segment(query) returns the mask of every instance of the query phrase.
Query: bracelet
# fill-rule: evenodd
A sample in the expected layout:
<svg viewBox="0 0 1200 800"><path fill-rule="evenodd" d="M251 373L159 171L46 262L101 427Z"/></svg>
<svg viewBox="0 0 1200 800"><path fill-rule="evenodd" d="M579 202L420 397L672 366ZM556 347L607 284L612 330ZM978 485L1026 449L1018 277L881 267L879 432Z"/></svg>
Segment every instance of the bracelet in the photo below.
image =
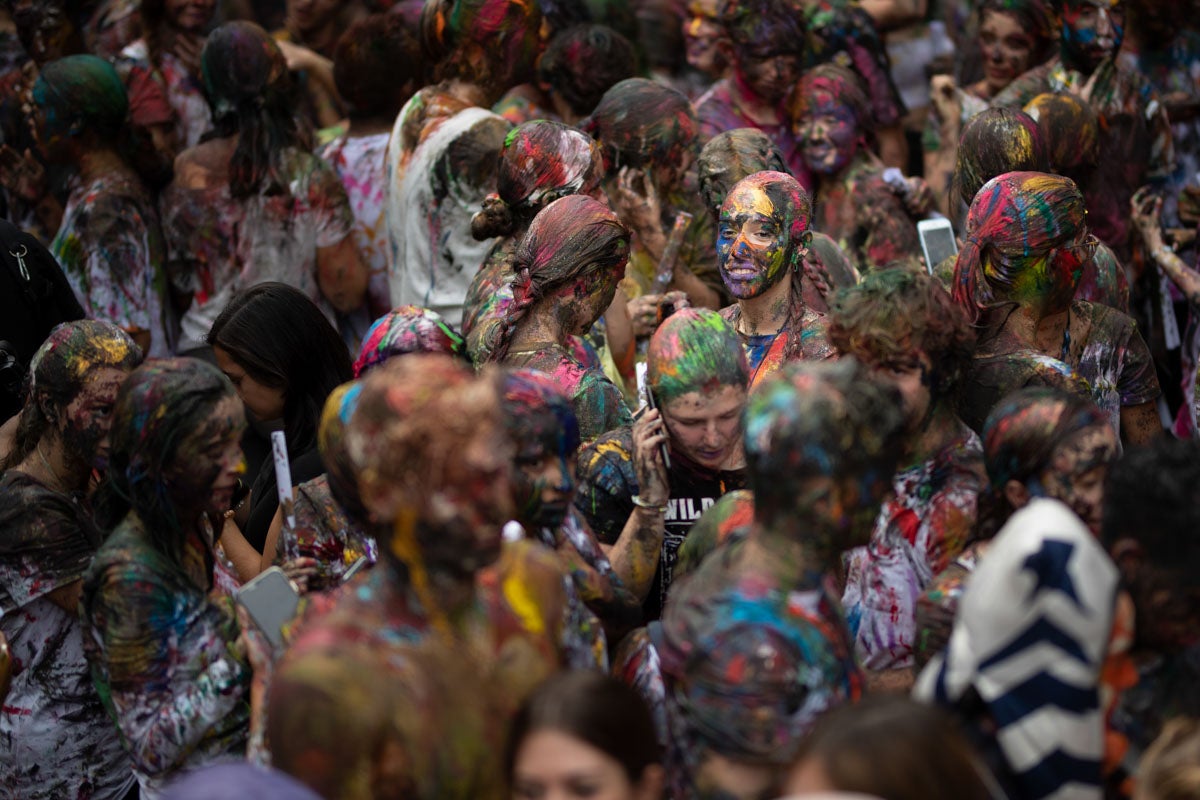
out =
<svg viewBox="0 0 1200 800"><path fill-rule="evenodd" d="M636 507L659 512L664 512L667 507L665 504L654 504L643 501L639 495L633 495L632 501Z"/></svg>
<svg viewBox="0 0 1200 800"><path fill-rule="evenodd" d="M1164 245L1153 252L1156 257L1165 258L1169 255L1173 256L1176 255L1173 250Z"/></svg>

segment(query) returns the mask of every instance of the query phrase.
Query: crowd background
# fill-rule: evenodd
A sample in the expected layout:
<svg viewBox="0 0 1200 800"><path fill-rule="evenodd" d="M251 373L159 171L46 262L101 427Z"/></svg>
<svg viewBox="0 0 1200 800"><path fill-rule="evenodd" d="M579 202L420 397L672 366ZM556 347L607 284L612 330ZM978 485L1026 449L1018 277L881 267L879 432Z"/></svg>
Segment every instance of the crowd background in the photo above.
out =
<svg viewBox="0 0 1200 800"><path fill-rule="evenodd" d="M1200 798L1200 5L1169 0L0 0L0 796L26 800L168 798L759 800L789 796L988 800ZM950 229L957 250L933 257L922 222Z"/></svg>

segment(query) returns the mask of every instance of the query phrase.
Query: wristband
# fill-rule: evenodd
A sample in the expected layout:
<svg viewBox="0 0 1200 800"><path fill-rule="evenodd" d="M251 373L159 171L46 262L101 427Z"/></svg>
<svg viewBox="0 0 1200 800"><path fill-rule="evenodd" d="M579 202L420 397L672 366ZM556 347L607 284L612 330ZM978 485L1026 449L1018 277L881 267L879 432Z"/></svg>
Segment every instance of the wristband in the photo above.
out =
<svg viewBox="0 0 1200 800"><path fill-rule="evenodd" d="M646 502L638 495L633 495L632 501L636 507L660 512L664 512L666 509L666 504L654 504Z"/></svg>

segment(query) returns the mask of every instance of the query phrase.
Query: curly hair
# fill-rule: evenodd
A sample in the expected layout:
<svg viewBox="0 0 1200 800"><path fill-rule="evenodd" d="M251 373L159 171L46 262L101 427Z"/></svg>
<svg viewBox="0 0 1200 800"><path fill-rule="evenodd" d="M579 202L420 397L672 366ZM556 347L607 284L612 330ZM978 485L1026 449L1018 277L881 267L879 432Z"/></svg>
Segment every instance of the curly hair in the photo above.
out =
<svg viewBox="0 0 1200 800"><path fill-rule="evenodd" d="M844 355L852 355L868 363L884 363L905 357L915 351L925 353L932 366L934 396L945 397L952 393L969 367L975 346L975 334L964 311L936 279L924 272L898 267L871 272L858 285L840 290L830 311L828 335L832 344Z"/></svg>

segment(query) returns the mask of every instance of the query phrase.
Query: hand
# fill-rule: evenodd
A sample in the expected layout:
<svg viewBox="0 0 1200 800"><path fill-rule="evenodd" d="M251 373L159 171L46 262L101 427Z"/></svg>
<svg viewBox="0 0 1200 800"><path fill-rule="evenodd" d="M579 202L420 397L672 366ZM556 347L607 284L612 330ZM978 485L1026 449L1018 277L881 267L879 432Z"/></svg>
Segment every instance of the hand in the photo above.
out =
<svg viewBox="0 0 1200 800"><path fill-rule="evenodd" d="M942 122L960 121L962 112L961 101L959 97L956 84L953 77L949 75L934 75L930 81L931 98L935 112Z"/></svg>
<svg viewBox="0 0 1200 800"><path fill-rule="evenodd" d="M646 294L629 301L627 305L627 309L634 335L640 339L652 335L656 329L659 322L658 314L660 305L665 295L651 294Z"/></svg>
<svg viewBox="0 0 1200 800"><path fill-rule="evenodd" d="M172 52L190 74L197 77L201 76L201 54L206 40L204 36L180 33L175 36Z"/></svg>
<svg viewBox="0 0 1200 800"><path fill-rule="evenodd" d="M309 579L317 575L320 570L320 562L316 559L308 557L298 557L281 563L280 567L285 574L296 586L299 594L307 593Z"/></svg>
<svg viewBox="0 0 1200 800"><path fill-rule="evenodd" d="M662 448L668 444L668 434L659 410L648 408L634 424L632 433L633 437L635 470L639 485L639 496L645 503L665 506L669 499L669 483L666 467L662 458Z"/></svg>
<svg viewBox="0 0 1200 800"><path fill-rule="evenodd" d="M22 199L31 204L35 203L45 194L45 169L28 148L22 155L8 145L0 145L0 181Z"/></svg>
<svg viewBox="0 0 1200 800"><path fill-rule="evenodd" d="M1137 227L1147 247L1152 251L1156 250L1161 247L1163 242L1160 224L1160 216L1162 205L1162 198L1154 194L1149 187L1142 187L1134 195L1131 200L1131 213L1133 222Z"/></svg>
<svg viewBox="0 0 1200 800"><path fill-rule="evenodd" d="M911 216L918 219L926 217L933 209L936 201L932 190L928 183L921 177L906 177L905 181L908 187L908 191L902 197L905 206Z"/></svg>
<svg viewBox="0 0 1200 800"><path fill-rule="evenodd" d="M662 236L662 207L652 180L641 170L623 166L618 173L616 193L614 199L614 211L631 228L641 236L653 231Z"/></svg>
<svg viewBox="0 0 1200 800"><path fill-rule="evenodd" d="M314 51L306 47L287 41L275 40L285 58L288 70L294 72L310 69L318 57Z"/></svg>
<svg viewBox="0 0 1200 800"><path fill-rule="evenodd" d="M245 658L256 675L262 675L269 674L275 658L271 644L254 622L244 607L237 605L236 610L240 633L235 646Z"/></svg>

